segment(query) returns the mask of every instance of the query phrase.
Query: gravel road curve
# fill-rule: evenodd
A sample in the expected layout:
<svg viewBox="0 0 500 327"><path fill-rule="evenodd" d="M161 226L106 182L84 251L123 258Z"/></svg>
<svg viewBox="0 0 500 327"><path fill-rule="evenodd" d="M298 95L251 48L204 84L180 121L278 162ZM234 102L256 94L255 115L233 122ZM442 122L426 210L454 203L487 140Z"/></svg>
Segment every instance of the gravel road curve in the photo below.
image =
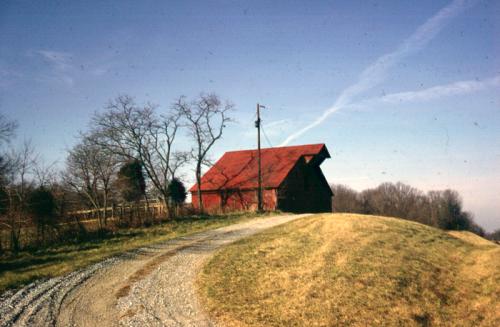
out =
<svg viewBox="0 0 500 327"><path fill-rule="evenodd" d="M267 218L259 218L243 223L228 226L172 240L114 257L67 275L33 283L15 292L6 292L0 296L0 326L214 326L205 314L197 300L194 283L197 274L206 260L220 247L268 228L300 218L307 215L281 215Z"/></svg>

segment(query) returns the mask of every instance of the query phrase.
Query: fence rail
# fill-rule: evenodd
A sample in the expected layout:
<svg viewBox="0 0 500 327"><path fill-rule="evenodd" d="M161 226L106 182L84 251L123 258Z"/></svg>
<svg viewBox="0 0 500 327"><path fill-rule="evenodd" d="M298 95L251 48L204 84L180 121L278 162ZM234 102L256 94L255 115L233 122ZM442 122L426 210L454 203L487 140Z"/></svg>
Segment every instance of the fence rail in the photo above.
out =
<svg viewBox="0 0 500 327"><path fill-rule="evenodd" d="M143 214L141 213L152 215L156 217L164 214L166 209L164 205L161 201L148 202L150 203L141 202L137 204L120 204L109 206L105 208L97 208L76 210L68 212L68 215L73 216L80 216L84 219L89 218L97 218L100 213L106 212L106 216L109 217L122 216L134 210L137 214Z"/></svg>

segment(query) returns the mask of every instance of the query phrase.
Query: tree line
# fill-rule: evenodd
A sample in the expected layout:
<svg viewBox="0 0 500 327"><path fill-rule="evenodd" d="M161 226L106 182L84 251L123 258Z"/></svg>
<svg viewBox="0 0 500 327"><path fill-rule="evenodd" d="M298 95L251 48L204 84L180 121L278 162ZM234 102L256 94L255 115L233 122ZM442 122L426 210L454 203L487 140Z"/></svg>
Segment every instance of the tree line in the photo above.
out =
<svg viewBox="0 0 500 327"><path fill-rule="evenodd" d="M223 101L218 95L203 93L191 100L181 95L167 109L148 103L140 106L130 95L121 95L109 101L103 109L92 114L87 130L78 132L76 144L68 150L64 165L45 164L30 141L25 141L21 147L13 149L11 140L15 137L17 123L0 114L0 233L0 253L4 250L17 251L35 239L35 244L47 243L55 235L64 236L85 233L86 226L81 221L79 213L88 208L96 220L98 232L106 231L110 226L110 215L114 216L119 208L124 214L123 203L127 204L127 219L120 219L120 224L137 225L147 225L176 216L186 198L186 190L183 182L189 167L194 166L194 178L199 184L203 166L209 164L209 152L222 136L227 124L232 121L230 114L234 107L229 101ZM150 211L152 202L160 202L165 209L157 217ZM73 220L78 230L63 231L65 224ZM201 213L203 209L201 193L192 201L198 201Z"/></svg>
<svg viewBox="0 0 500 327"><path fill-rule="evenodd" d="M358 213L396 217L416 221L431 226L447 230L466 230L482 236L487 236L483 228L475 223L473 214L463 209L463 202L458 192L453 190L434 191L424 192L411 186L400 182L396 183L382 183L378 187L364 190L359 192L345 185L332 184L331 188L334 194L333 203L333 212L339 212ZM497 234L491 233L492 237ZM499 234L500 230L495 232Z"/></svg>

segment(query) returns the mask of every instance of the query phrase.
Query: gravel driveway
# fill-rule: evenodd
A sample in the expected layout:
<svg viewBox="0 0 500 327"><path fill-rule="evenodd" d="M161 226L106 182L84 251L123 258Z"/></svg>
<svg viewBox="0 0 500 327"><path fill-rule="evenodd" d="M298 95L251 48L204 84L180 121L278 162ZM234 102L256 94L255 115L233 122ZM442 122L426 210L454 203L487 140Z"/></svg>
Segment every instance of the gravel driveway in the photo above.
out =
<svg viewBox="0 0 500 327"><path fill-rule="evenodd" d="M203 311L196 297L194 284L197 273L204 263L219 247L271 227L306 216L307 215L282 215L265 218L258 218L250 221L171 240L167 242L144 248L115 257L67 275L31 284L15 292L6 292L0 296L0 326L213 326Z"/></svg>

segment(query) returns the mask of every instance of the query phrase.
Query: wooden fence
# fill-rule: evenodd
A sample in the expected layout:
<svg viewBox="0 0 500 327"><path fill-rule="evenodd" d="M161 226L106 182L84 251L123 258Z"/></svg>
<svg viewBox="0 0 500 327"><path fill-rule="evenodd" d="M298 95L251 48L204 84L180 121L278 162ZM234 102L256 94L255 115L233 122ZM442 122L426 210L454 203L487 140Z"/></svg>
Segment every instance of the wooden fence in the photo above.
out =
<svg viewBox="0 0 500 327"><path fill-rule="evenodd" d="M105 217L112 218L125 218L131 215L137 215L142 217L146 217L148 216L153 218L166 216L166 209L163 203L159 201L153 201L148 203L142 202L135 204L119 204L97 209L97 208L72 211L68 213L71 216L77 216L80 220L96 219L104 216L104 212L106 213Z"/></svg>
<svg viewBox="0 0 500 327"><path fill-rule="evenodd" d="M191 205L188 204L176 209L176 212L168 212L164 204L160 201L150 201L149 203L141 202L134 204L128 204L124 203L110 206L106 208L92 209L87 209L68 211L58 218L56 223L51 227L53 232L48 235L48 242L52 238L57 238L67 232L73 230L81 230L82 227L88 232L96 231L105 224L107 228L115 228L121 225L132 226L141 226L147 223L153 224L157 223L166 218L169 218L169 214L176 214L176 216L182 216L187 215L193 212ZM25 218L20 216L15 219L15 228L19 233L19 241L22 247L26 245L35 244L37 239L37 229L32 219ZM10 249L10 235L12 227L7 217L0 216L0 255L4 249ZM106 218L104 222L104 218L104 212L106 212Z"/></svg>

